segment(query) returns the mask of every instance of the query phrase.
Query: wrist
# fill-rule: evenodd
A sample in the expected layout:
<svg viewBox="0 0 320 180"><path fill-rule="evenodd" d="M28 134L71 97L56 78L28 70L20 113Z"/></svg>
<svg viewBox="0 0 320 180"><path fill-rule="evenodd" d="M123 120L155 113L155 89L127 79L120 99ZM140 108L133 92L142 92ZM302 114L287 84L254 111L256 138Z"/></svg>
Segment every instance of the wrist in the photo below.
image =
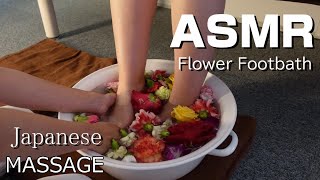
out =
<svg viewBox="0 0 320 180"><path fill-rule="evenodd" d="M87 101L84 105L85 105L84 111L87 112L94 113L100 115L106 112L102 112L105 110L104 98L104 95L102 94L97 93L93 92L89 92L88 94Z"/></svg>

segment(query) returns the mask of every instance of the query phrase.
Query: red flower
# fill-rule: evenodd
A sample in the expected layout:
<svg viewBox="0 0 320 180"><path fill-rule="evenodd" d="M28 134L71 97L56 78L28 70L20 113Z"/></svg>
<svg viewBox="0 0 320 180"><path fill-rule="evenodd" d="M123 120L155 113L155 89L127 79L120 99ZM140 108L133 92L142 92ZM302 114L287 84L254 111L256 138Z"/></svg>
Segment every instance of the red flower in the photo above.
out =
<svg viewBox="0 0 320 180"><path fill-rule="evenodd" d="M163 141L155 139L155 138L149 135L141 138L140 138L134 142L133 146L131 149L131 151L139 163L140 162L145 163L158 162L163 160L162 157L162 153L165 148L165 144Z"/></svg>
<svg viewBox="0 0 320 180"><path fill-rule="evenodd" d="M99 121L99 117L96 115L92 115L88 116L88 122L91 124L97 123Z"/></svg>
<svg viewBox="0 0 320 180"><path fill-rule="evenodd" d="M143 129L140 129L140 130L136 132L136 136L139 138L149 135L151 134L147 132Z"/></svg>
<svg viewBox="0 0 320 180"><path fill-rule="evenodd" d="M153 113L151 112L146 112L145 110L141 109L140 109L139 113L136 113L135 116L136 118L132 123L129 128L132 131L137 132L141 130L142 130L144 125L149 123L155 125L159 125L161 122L160 118Z"/></svg>
<svg viewBox="0 0 320 180"><path fill-rule="evenodd" d="M146 111L152 112L157 114L161 112L162 107L161 100L153 94L151 93L146 94L138 92L139 91L132 91L132 94L131 101L134 111L137 112L141 109L143 109Z"/></svg>
<svg viewBox="0 0 320 180"><path fill-rule="evenodd" d="M200 146L206 143L215 137L217 131L213 124L209 122L203 121L199 121L189 122L179 123L171 127L167 130L171 133L170 134L165 140L168 144L183 144L187 145Z"/></svg>
<svg viewBox="0 0 320 180"><path fill-rule="evenodd" d="M148 79L147 82L147 88L146 92L150 93L154 93L156 91L162 86L161 83L157 82L152 81L154 80Z"/></svg>
<svg viewBox="0 0 320 180"><path fill-rule="evenodd" d="M167 77L166 71L158 70L157 70L151 75L151 79L155 81L160 80L161 80L165 77Z"/></svg>
<svg viewBox="0 0 320 180"><path fill-rule="evenodd" d="M219 113L217 109L212 105L212 99L210 99L207 101L201 99L197 99L193 105L191 107L195 112L200 113L202 111L207 111L211 116L219 119Z"/></svg>

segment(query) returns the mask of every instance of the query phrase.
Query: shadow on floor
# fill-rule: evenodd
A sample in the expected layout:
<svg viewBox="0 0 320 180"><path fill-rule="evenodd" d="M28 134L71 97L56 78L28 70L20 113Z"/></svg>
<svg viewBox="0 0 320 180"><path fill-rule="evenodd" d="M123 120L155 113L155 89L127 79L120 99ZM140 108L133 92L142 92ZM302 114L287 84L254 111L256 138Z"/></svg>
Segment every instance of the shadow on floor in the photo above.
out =
<svg viewBox="0 0 320 180"><path fill-rule="evenodd" d="M69 37L83 33L94 30L98 29L103 27L112 25L112 21L110 18L109 20L103 21L90 25L77 29L67 32L60 34L61 35L57 38L60 39L61 39Z"/></svg>

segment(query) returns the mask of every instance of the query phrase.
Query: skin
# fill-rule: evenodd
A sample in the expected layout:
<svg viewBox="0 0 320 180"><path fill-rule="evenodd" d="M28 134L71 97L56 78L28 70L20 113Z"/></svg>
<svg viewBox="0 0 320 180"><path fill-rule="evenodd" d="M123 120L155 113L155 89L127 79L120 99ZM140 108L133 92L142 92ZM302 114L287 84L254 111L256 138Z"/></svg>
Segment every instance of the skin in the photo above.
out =
<svg viewBox="0 0 320 180"><path fill-rule="evenodd" d="M104 154L110 146L110 142L112 138L118 138L119 129L115 124L109 123L104 122L95 124L79 123L70 122L66 121L61 121L50 117L28 113L7 109L0 109L0 125L1 127L0 136L7 138L2 138L1 142L0 151L0 161L4 161L6 156L10 156L12 160L19 156L24 160L29 156L34 159L43 156L51 157L70 152L80 149L89 149L99 153ZM28 134L37 133L45 134L48 133L66 133L67 137L72 133L76 133L80 135L83 133L88 133L91 135L94 133L99 133L103 137L102 144L98 146L94 145L87 146L83 145L75 146L49 146L45 144L41 146L36 150L31 148L30 146L26 146L22 145L16 149L11 148L10 145L16 143L16 133L14 127L18 127L22 128L21 133L30 133Z"/></svg>
<svg viewBox="0 0 320 180"><path fill-rule="evenodd" d="M53 111L60 112L89 112L94 113L101 114L105 113L108 109L114 102L116 98L115 94L109 95L105 95L93 92L89 92L76 89L69 88L46 81L19 71L14 70L5 68L0 68L0 80L1 84L0 95L0 101L5 104L8 104L14 106L26 108L33 110Z"/></svg>
<svg viewBox="0 0 320 180"><path fill-rule="evenodd" d="M110 117L116 121L116 117L120 117L129 124L132 120L133 116L132 109L130 103L130 95L132 90L140 90L144 82L143 75L145 68L145 64L147 57L147 50L149 46L151 24L156 8L156 1L152 0L111 0L111 8L113 20L113 26L115 37L115 41L120 71L119 78L119 85L118 100L115 107L115 110ZM191 71L186 68L181 72L178 68L178 61L179 57L186 57L190 56L194 59L198 59L210 61L216 56L215 50L206 42L206 49L196 49L192 43L183 43L182 48L174 50L175 56L175 82L169 102L164 108L163 112L160 114L160 118L164 119L170 116L170 113L175 105L191 105L199 95L202 84L207 74L207 71ZM207 21L209 17L214 14L219 14L224 12L225 0L173 0L171 5L172 13L172 27L174 33L182 14L193 14L197 20L201 33L204 39L211 33L207 30ZM118 110L121 108L127 110L125 114ZM192 83L192 88L189 87Z"/></svg>
<svg viewBox="0 0 320 180"><path fill-rule="evenodd" d="M170 114L173 108L178 105L182 105L189 106L196 100L200 93L201 88L208 72L204 70L202 71L190 71L187 67L182 71L179 70L179 57L186 57L190 56L194 59L198 59L202 60L209 61L213 60L216 55L215 49L210 46L206 40L205 40L207 36L212 34L208 30L207 25L207 21L210 16L214 14L220 14L224 12L225 0L202 0L201 2L194 0L177 0L172 2L172 30L174 34L182 14L193 14L197 21L200 31L205 43L206 49L198 49L194 47L193 43L183 43L181 49L174 49L175 65L175 79L171 95L168 103L164 108L163 112L160 114L160 118L165 119L170 117ZM207 4L215 4L209 6ZM190 84L192 84L192 88L190 88Z"/></svg>
<svg viewBox="0 0 320 180"><path fill-rule="evenodd" d="M4 137L0 143L0 154L0 158L10 155L12 157L20 156L24 157L27 155L35 158L39 156L50 156L62 154L83 148L88 148L100 153L106 152L110 145L109 144L111 137L117 138L119 127L113 123L109 122L105 122L92 125L88 124L62 121L52 118L35 114L26 113L13 110L0 109L0 137ZM63 112L89 112L97 114L105 114L111 105L113 105L116 99L116 94L108 94L106 95L69 88L52 83L15 70L0 68L0 80L1 84L0 93L0 101L4 104L26 108L33 110L41 110ZM15 131L13 127L20 127L23 132L34 133L32 132L49 133L63 132L68 134L72 133L100 133L103 138L103 144L100 146L96 146L82 147L84 146L55 147L44 145L38 150L34 150L29 147L24 147L14 150L8 144L14 143Z"/></svg>
<svg viewBox="0 0 320 180"><path fill-rule="evenodd" d="M144 73L149 45L152 20L156 10L157 0L151 0L112 0L110 1L116 50L119 67L119 87L117 93L117 101L114 109L110 117L110 120L116 123L121 127L126 127L131 123L133 116L133 112L130 100L132 90L136 90L138 91L142 89L144 85ZM121 122L117 121L120 119L124 120Z"/></svg>

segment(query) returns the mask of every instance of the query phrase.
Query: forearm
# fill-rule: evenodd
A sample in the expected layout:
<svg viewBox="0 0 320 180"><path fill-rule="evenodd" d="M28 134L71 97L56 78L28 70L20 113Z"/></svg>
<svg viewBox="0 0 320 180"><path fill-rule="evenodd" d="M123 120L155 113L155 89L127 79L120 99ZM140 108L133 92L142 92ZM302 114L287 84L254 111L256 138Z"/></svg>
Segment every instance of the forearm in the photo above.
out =
<svg viewBox="0 0 320 180"><path fill-rule="evenodd" d="M48 117L34 114L21 112L13 110L4 109L0 109L0 125L1 129L0 134L1 139L0 148L0 161L2 161L6 156L10 156L11 158L15 158L20 155L23 160L28 156L35 158L42 156L46 156L50 157L74 151L80 149L95 149L100 147L82 145L76 146L71 145L65 146L51 146L44 144L38 147L38 149L34 149L30 146L20 145L19 148L15 149L11 147L12 143L14 147L17 143L17 133L15 127L19 127L21 129L21 133L27 133L31 135L33 133L40 133L44 135L48 133L65 133L69 137L71 133L77 133L80 137L82 133L87 133L90 135L97 133L101 134L103 136L99 130L99 129L92 127L96 125L84 123L79 123L63 121ZM102 141L101 148L106 149L109 145L110 139L117 136L117 128L112 124L104 123L108 125L104 128L110 129L110 135L102 137L105 139Z"/></svg>
<svg viewBox="0 0 320 180"><path fill-rule="evenodd" d="M73 89L52 83L18 71L4 68L0 68L0 80L1 84L0 95L0 102L11 105L21 107L27 108L33 110L45 110L49 111L72 112L96 112L99 107L99 103L98 98L102 99L103 95L98 94L93 92L89 93L81 90Z"/></svg>

